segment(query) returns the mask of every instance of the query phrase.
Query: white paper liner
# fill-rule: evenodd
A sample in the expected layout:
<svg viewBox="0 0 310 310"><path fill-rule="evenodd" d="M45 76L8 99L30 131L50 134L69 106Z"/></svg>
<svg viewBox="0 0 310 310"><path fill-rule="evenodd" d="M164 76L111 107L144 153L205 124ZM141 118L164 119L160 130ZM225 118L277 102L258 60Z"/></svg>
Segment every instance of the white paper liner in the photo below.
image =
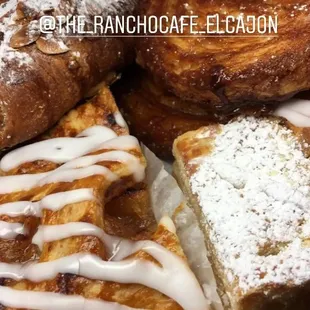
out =
<svg viewBox="0 0 310 310"><path fill-rule="evenodd" d="M189 264L203 288L205 294L207 298L211 303L212 309L217 310L224 310L220 297L217 292L217 287L213 271L210 263L208 257L203 234L200 229L194 212L186 205L183 194L176 181L165 169L163 162L153 153L146 147L142 146L143 151L148 162L147 173L147 181L149 186L153 212L158 223L165 214L173 218L182 247L188 259ZM179 209L175 216L175 210L183 203L183 208Z"/></svg>

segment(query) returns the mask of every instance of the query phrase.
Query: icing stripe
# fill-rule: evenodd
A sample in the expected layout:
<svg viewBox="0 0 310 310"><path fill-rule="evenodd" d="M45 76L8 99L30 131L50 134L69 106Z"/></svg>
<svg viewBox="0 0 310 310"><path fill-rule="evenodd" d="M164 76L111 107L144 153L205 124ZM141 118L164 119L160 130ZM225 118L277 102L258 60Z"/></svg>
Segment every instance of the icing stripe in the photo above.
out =
<svg viewBox="0 0 310 310"><path fill-rule="evenodd" d="M88 177L95 175L104 175L109 181L113 181L117 180L117 176L108 169L102 166L94 165L94 166L77 169L69 169L67 170L57 169L51 172L35 174L16 175L0 177L1 186L0 190L0 194L6 194L15 192L19 191L28 190L35 187L42 186L53 183L68 182Z"/></svg>
<svg viewBox="0 0 310 310"><path fill-rule="evenodd" d="M2 263L0 265L0 277L11 278L17 280L27 279L34 282L39 282L49 280L55 278L59 273L63 274L67 273L82 276L94 280L110 281L118 283L131 283L140 284L156 290L166 295L179 303L185 310L203 310L208 309L208 305L197 280L187 265L177 256L158 244L152 242L145 246L140 242L140 249L151 255L160 263L162 268L149 261L134 258L121 261L104 261L95 255L79 253L68 256L49 262L20 265L16 264L11 265Z"/></svg>
<svg viewBox="0 0 310 310"><path fill-rule="evenodd" d="M123 305L116 303L99 300L87 299L81 296L73 295L65 295L57 293L46 292L26 291L15 290L7 287L0 287L0 304L1 304L7 307L18 308L23 308L41 310L66 310L70 309L79 310L133 310L131 309L138 310L140 309L133 308Z"/></svg>
<svg viewBox="0 0 310 310"><path fill-rule="evenodd" d="M42 141L16 149L4 156L0 162L0 168L4 171L8 171L19 166L20 165L27 162L32 162L38 160L44 160L56 163L63 163L85 155L94 151L104 142L117 137L116 133L112 130L106 127L100 126L94 126L82 132L81 134L74 138L67 138L69 137L51 139Z"/></svg>
<svg viewBox="0 0 310 310"><path fill-rule="evenodd" d="M4 171L8 171L15 168L24 163L40 160L44 160L60 164L65 163L95 151L106 149L115 149L124 150L133 149L139 147L139 144L136 138L131 136L122 136L118 137L114 131L106 127L100 126L95 126L86 130L78 136L74 138L58 138L42 141L16 149L10 152L3 157L0 162L0 169Z"/></svg>
<svg viewBox="0 0 310 310"><path fill-rule="evenodd" d="M32 216L41 217L41 212L39 204L36 202L23 201L20 201L16 202L7 203L0 205L0 215L6 215L11 217L26 216Z"/></svg>
<svg viewBox="0 0 310 310"><path fill-rule="evenodd" d="M42 186L47 184L65 182L73 182L73 181L89 177L96 175L101 175L105 176L108 181L112 182L117 180L118 176L105 167L97 165L76 169L58 169L48 175L42 179L38 182L38 186Z"/></svg>
<svg viewBox="0 0 310 310"><path fill-rule="evenodd" d="M89 223L79 222L71 222L66 224L56 225L41 225L38 229L32 240L32 243L37 245L40 249L44 248L42 244L76 236L94 236L101 240L101 241L105 246L107 250L108 254L108 260L119 261L139 251L143 247L149 246L157 243L148 240L135 242L130 240L115 236L111 236L106 233L100 228L94 225Z"/></svg>
<svg viewBox="0 0 310 310"><path fill-rule="evenodd" d="M93 191L93 189L85 188L81 188L83 189L80 189L57 193L46 196L40 201L40 205L42 209L47 209L53 211L57 211L61 209L65 206L69 204L78 203L84 201L92 201L98 199L94 196Z"/></svg>
<svg viewBox="0 0 310 310"><path fill-rule="evenodd" d="M100 150L109 149L127 150L131 149L140 148L139 141L135 137L128 135L126 136L120 136L114 139L109 140L104 143L100 146L99 145Z"/></svg>
<svg viewBox="0 0 310 310"><path fill-rule="evenodd" d="M19 191L28 190L36 186L40 179L44 178L45 177L49 174L47 171L46 173L30 174L16 175L4 176L0 177L0 181L1 185L0 190L0 194L6 194Z"/></svg>
<svg viewBox="0 0 310 310"><path fill-rule="evenodd" d="M129 153L122 151L111 151L95 155L91 155L78 158L67 163L60 167L59 166L59 170L85 167L93 165L97 163L106 161L119 162L124 163L134 176L134 177L137 182L141 182L145 176L145 167L141 164L140 159Z"/></svg>
<svg viewBox="0 0 310 310"><path fill-rule="evenodd" d="M114 113L114 117L116 122L119 126L124 128L128 128L127 124L124 119L120 112L118 111Z"/></svg>
<svg viewBox="0 0 310 310"><path fill-rule="evenodd" d="M14 239L16 236L21 235L27 235L28 233L27 229L25 228L23 224L17 223L9 223L4 221L0 221L0 238L5 239Z"/></svg>
<svg viewBox="0 0 310 310"><path fill-rule="evenodd" d="M51 225L39 226L37 233L34 236L32 242L37 245L42 249L44 243L52 242L55 241L75 236L94 236L100 239L104 245L108 247L111 256L115 254L119 244L123 239L106 234L103 230L93 224L80 222L71 222L66 224L56 225Z"/></svg>
<svg viewBox="0 0 310 310"><path fill-rule="evenodd" d="M52 211L57 211L61 209L66 205L80 202L85 201L95 200L92 189L79 189L70 191L57 193L46 196L40 201L36 202L26 201L22 201L7 203L0 205L0 215L7 215L11 217L24 216L29 216L42 217L42 209L48 209Z"/></svg>
<svg viewBox="0 0 310 310"><path fill-rule="evenodd" d="M137 182L141 182L145 176L145 167L141 164L140 160L133 155L122 151L112 151L96 155L91 155L75 159L66 163L53 171L43 173L5 176L0 177L0 181L2 185L0 190L0 194L6 194L24 190L28 190L35 187L58 182L72 182L72 181L94 175L105 175L110 182L116 181L118 177L106 167L95 165L96 163L104 161L116 161L125 163Z"/></svg>

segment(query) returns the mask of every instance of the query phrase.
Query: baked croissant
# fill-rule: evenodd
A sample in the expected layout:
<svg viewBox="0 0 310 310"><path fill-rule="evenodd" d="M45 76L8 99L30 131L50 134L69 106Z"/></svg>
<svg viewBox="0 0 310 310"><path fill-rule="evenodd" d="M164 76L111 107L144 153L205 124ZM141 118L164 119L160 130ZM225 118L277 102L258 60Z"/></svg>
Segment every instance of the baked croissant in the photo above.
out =
<svg viewBox="0 0 310 310"><path fill-rule="evenodd" d="M278 30L275 36L262 35L254 37L248 37L232 35L230 37L218 36L204 37L198 34L192 37L182 37L182 33L176 37L147 37L137 38L137 62L149 71L157 83L180 98L196 103L204 104L206 110L222 113L228 113L245 105L253 105L262 102L278 102L289 98L298 92L310 88L310 38L309 1L263 1L259 0L251 1L232 0L227 2L222 0L204 1L190 0L185 2L176 0L162 0L156 1L144 0L139 3L138 11L142 15L154 15L158 17L163 15L176 16L199 16L197 29L205 29L206 16L216 14L223 17L230 15L236 16L240 15L257 15L278 16ZM190 27L186 27L183 35L189 35Z"/></svg>
<svg viewBox="0 0 310 310"><path fill-rule="evenodd" d="M12 146L31 138L45 131L53 125L69 110L98 84L104 81L108 83L111 77L110 73L115 72L132 59L131 48L129 42L118 38L79 38L57 37L56 32L50 35L43 34L38 27L38 19L44 15L64 15L75 14L79 8L79 13L85 15L107 13L109 8L115 13L115 6L118 14L123 14L129 9L125 2L99 4L99 2L63 0L54 2L47 1L5 0L0 3L0 119L0 149ZM132 6L132 1L127 2ZM50 4L48 8L43 6Z"/></svg>

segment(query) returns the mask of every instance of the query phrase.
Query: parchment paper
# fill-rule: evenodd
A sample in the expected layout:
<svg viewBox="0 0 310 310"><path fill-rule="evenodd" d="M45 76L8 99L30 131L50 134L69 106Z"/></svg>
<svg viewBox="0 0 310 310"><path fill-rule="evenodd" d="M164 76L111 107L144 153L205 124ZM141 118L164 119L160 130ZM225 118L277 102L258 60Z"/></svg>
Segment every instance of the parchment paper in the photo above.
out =
<svg viewBox="0 0 310 310"><path fill-rule="evenodd" d="M215 310L224 310L217 291L216 281L209 261L203 235L199 227L195 214L186 204L183 194L176 181L165 169L163 162L159 159L147 147L141 146L148 162L147 175L147 179L149 186L152 205L156 220L159 221L164 215L168 215L173 219L177 229L177 233L184 251L188 259L190 266L201 284L207 299L211 301L212 308ZM182 204L184 206L175 213L176 209Z"/></svg>

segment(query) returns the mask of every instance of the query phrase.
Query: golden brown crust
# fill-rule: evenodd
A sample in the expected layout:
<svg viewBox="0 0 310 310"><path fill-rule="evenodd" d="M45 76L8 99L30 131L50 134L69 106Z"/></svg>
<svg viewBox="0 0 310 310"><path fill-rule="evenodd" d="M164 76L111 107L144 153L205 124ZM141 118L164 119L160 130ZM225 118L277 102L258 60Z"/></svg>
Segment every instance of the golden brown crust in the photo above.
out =
<svg viewBox="0 0 310 310"><path fill-rule="evenodd" d="M12 146L29 139L45 131L53 125L94 87L105 79L110 72L118 70L132 59L131 41L114 38L86 39L72 38L65 41L70 51L57 55L41 53L36 44L20 47L17 52L26 53L32 60L30 64L21 64L10 61L1 72L0 85L0 149ZM18 23L28 23L29 19L25 18Z"/></svg>
<svg viewBox="0 0 310 310"><path fill-rule="evenodd" d="M172 15L195 15L200 16L200 23L205 22L205 16L217 13L224 15L236 15L240 13L240 6L244 15L272 15L276 12L279 20L278 36L271 38L264 36L257 38L222 37L206 38L139 38L137 46L137 61L153 75L156 81L179 97L197 103L203 103L206 108L222 112L231 111L245 104L255 104L259 102L274 101L280 101L290 97L299 91L310 88L309 72L310 52L309 48L310 41L308 11L309 1L302 2L306 9L299 9L297 1L264 1L257 0L249 2L237 0L226 1L216 0L209 2L195 0L187 1L186 5L181 1L169 1L163 0L157 1L143 0L139 7L139 13L159 16L168 13Z"/></svg>
<svg viewBox="0 0 310 310"><path fill-rule="evenodd" d="M166 92L152 81L152 79L142 70L136 68L127 72L112 88L114 94L121 111L129 126L132 133L161 158L168 159L172 159L172 146L174 139L185 132L199 128L199 127L208 125L213 122L214 118L213 116L204 115L205 112L197 107L191 110L189 102L183 101L173 95Z"/></svg>
<svg viewBox="0 0 310 310"><path fill-rule="evenodd" d="M191 192L190 187L189 180L187 176L187 171L182 161L183 157L179 151L178 147L175 145L174 150L173 148L175 158L176 160L173 166L173 173L179 185L185 196L189 206L193 209L198 219L198 224L202 232L206 230L205 223L200 219L203 219L203 214L196 200L196 198ZM221 266L216 259L216 255L213 255L214 251L213 247L211 243L207 241L207 236L205 233L205 243L209 254L208 259L211 264L212 268L217 284L217 291L222 301L225 310L231 310L230 306L225 295L225 288L219 270L221 270ZM206 154L212 150L211 140L209 145L205 145L203 154ZM192 169L188 170L190 173L194 172L195 168L194 166ZM196 144L196 149L198 149Z"/></svg>
<svg viewBox="0 0 310 310"><path fill-rule="evenodd" d="M121 177L119 181L110 186L104 176L96 175L68 183L55 183L27 191L0 195L0 203L24 199L35 201L42 198L48 194L80 188L92 188L98 200L70 204L58 211L43 210L43 215L40 225L56 225L71 222L87 222L98 226L110 234L124 237L134 240L152 240L162 245L185 260L184 255L179 243L177 236L162 225L157 226L150 207L149 194L145 182L136 183L131 174L120 162L103 162L98 164L105 166ZM60 274L53 280L37 283L24 280L19 282L3 279L0 285L5 285L18 290L29 290L55 292L71 295L76 294L89 298L95 298L118 303L137 308L161 310L181 310L180 306L170 298L157 291L138 284L122 284L110 282L90 280L82 277L66 274ZM113 113L118 110L111 94L107 88L103 88L99 96L73 110L60 121L57 126L40 138L45 139L68 136L74 136L86 128L95 125L103 125L111 128L119 135L129 134L127 129L119 126L113 119ZM96 236L78 236L43 244L42 252L35 246L35 256L31 257L32 250L23 251L27 244L11 243L13 255L7 254L0 255L0 261L12 262L27 261L33 258L39 258L40 262L46 262L75 253L82 252L93 253L105 260L106 256L105 246ZM36 173L53 169L57 166L48 162L41 161L24 164L7 174ZM136 156L144 166L147 165L139 147L129 152ZM149 255L141 251L133 255L141 259L154 260ZM39 223L36 218L31 218L31 222L34 227L34 233ZM6 249L6 241L0 240L0 249ZM16 217L13 221L24 222L23 217ZM31 245L31 237L26 237L27 243ZM10 217L0 219L10 221ZM6 310L13 310L7 306ZM22 257L17 258L17 254Z"/></svg>

